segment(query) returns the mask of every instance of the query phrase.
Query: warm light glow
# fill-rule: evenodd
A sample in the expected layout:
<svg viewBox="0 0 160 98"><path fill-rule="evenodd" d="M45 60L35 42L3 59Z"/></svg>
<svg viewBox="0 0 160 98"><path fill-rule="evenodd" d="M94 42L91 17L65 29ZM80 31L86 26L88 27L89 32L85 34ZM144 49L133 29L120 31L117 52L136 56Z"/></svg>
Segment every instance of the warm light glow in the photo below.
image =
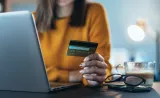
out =
<svg viewBox="0 0 160 98"><path fill-rule="evenodd" d="M142 41L144 39L145 35L144 30L138 26L136 25L132 25L128 27L128 33L130 38L135 41Z"/></svg>

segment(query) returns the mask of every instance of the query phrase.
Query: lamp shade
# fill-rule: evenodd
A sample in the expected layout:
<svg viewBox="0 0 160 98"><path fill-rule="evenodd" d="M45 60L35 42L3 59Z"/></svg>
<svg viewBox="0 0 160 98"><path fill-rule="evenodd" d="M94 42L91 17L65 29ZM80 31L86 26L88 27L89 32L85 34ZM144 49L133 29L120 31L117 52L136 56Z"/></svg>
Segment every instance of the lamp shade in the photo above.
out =
<svg viewBox="0 0 160 98"><path fill-rule="evenodd" d="M128 34L131 39L135 41L141 41L145 38L145 34L144 30L140 27L136 25L132 25L128 27Z"/></svg>

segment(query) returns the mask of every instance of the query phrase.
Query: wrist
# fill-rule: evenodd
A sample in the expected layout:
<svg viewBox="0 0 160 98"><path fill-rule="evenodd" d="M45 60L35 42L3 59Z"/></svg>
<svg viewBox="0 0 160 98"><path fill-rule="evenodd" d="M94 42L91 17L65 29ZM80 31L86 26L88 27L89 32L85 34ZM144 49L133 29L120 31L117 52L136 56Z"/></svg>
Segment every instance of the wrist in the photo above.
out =
<svg viewBox="0 0 160 98"><path fill-rule="evenodd" d="M69 82L81 82L82 80L82 76L79 72L79 70L75 70L77 71L70 71L69 74Z"/></svg>

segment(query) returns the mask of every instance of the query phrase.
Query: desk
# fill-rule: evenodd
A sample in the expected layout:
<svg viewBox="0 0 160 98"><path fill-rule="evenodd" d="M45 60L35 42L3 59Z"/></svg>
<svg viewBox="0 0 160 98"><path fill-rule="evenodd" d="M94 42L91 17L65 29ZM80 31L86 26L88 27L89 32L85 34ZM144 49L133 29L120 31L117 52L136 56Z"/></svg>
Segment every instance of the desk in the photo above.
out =
<svg viewBox="0 0 160 98"><path fill-rule="evenodd" d="M93 88L95 89L87 88L79 88L69 89L64 91L51 93L47 94L41 93L34 93L18 92L2 91L0 91L0 98L160 98L160 83L154 83L153 89L154 88L151 92L143 93L130 93L114 91L113 90L109 90L106 88L105 87L101 88Z"/></svg>

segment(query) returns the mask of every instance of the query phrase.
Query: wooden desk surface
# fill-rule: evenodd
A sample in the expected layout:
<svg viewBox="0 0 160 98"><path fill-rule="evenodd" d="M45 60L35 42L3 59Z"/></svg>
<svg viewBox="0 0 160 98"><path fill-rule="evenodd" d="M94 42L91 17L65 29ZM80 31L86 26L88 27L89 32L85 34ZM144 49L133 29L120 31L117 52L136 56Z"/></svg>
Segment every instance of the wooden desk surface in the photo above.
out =
<svg viewBox="0 0 160 98"><path fill-rule="evenodd" d="M0 98L160 98L160 82L158 83L159 82L155 83L154 82L153 90L151 92L143 93L131 93L115 91L107 89L107 87L99 88L82 88L84 87L80 88L68 89L68 90L57 92L45 94L46 93L35 93L19 92L2 91L0 91Z"/></svg>

